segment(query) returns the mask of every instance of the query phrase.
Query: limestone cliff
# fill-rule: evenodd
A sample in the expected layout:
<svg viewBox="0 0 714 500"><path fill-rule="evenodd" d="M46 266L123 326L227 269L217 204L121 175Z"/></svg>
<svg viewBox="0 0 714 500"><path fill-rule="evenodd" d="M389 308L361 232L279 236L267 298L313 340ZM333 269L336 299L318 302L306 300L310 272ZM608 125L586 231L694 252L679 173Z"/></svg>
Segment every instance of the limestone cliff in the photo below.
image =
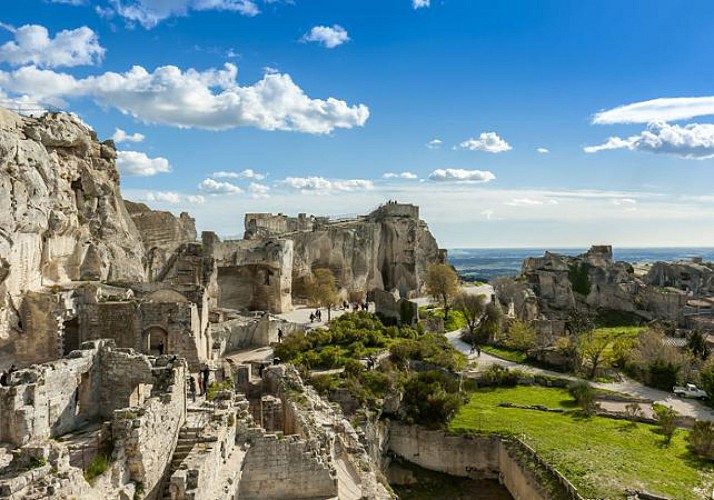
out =
<svg viewBox="0 0 714 500"><path fill-rule="evenodd" d="M81 280L144 280L145 276L143 263L144 249L135 226L126 210L119 191L119 175L115 164L116 152L112 141L98 142L96 133L71 114L49 113L39 118L23 117L0 107L0 337L5 336L10 328L20 329L15 315L24 292L59 283Z"/></svg>
<svg viewBox="0 0 714 500"><path fill-rule="evenodd" d="M141 236L146 252L146 269L149 280L155 280L166 265L169 259L182 244L196 241L197 235L194 219L186 212L182 212L179 217L175 217L171 212L153 210L143 203L136 203L125 200L125 205Z"/></svg>
<svg viewBox="0 0 714 500"><path fill-rule="evenodd" d="M415 205L390 203L380 207L368 215L348 220L331 221L325 218L307 217L302 213L295 219L283 215L257 214L245 214L246 239L284 238L293 241L293 295L300 295L300 281L308 277L314 268L330 268L338 280L339 286L344 290L398 290L401 296L406 297L423 293L426 270L430 263L441 262L444 257L425 222L419 219L419 209Z"/></svg>

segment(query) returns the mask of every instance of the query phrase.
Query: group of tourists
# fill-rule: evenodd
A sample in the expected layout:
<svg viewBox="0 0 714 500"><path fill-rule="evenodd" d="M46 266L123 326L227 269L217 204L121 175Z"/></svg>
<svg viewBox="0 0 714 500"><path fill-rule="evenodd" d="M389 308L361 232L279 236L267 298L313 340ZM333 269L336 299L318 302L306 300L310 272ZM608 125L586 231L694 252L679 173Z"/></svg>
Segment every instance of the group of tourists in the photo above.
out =
<svg viewBox="0 0 714 500"><path fill-rule="evenodd" d="M316 309L314 313L312 311L309 317L311 323L317 321L317 322L321 322L322 320L322 316L320 308Z"/></svg>
<svg viewBox="0 0 714 500"><path fill-rule="evenodd" d="M203 364L198 373L198 386L199 396L203 396L206 394L209 384L210 370L206 364ZM189 378L188 385L189 392L194 403L196 401L197 389L196 379L192 373Z"/></svg>
<svg viewBox="0 0 714 500"><path fill-rule="evenodd" d="M16 366L14 364L7 370L3 371L0 375L0 386L7 386L9 382L10 375L17 370Z"/></svg>

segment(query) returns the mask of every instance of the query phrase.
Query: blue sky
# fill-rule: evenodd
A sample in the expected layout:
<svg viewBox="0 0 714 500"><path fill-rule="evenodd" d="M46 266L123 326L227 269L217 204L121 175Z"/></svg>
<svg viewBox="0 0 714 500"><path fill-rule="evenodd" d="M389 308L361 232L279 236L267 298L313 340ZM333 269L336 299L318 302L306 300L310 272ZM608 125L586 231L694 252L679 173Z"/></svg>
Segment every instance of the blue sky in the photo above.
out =
<svg viewBox="0 0 714 500"><path fill-rule="evenodd" d="M710 2L669 0L576 2L562 1L391 0L387 1L253 0L5 0L0 18L0 97L10 108L24 102L50 103L77 114L104 138L117 138L124 197L178 213L185 209L197 218L199 228L227 236L240 235L244 212L262 211L335 215L363 213L388 199L417 203L440 244L447 247L558 247L608 243L618 246L714 246L714 232L706 230L714 219L714 16Z"/></svg>

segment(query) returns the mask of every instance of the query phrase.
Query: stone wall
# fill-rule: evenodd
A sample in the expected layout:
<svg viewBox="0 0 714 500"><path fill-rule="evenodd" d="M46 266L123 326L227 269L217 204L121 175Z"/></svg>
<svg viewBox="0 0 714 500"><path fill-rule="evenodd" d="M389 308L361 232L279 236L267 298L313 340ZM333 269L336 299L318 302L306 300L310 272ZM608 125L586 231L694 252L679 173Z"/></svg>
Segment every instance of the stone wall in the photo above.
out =
<svg viewBox="0 0 714 500"><path fill-rule="evenodd" d="M178 438L179 431L186 419L186 385L187 367L181 360L168 366L159 369L155 376L156 382L153 395L140 406L116 410L113 415L112 430L114 445L113 460L126 463L129 479L144 486L145 498L154 499L159 493L161 482L168 470Z"/></svg>
<svg viewBox="0 0 714 500"><path fill-rule="evenodd" d="M516 458L517 454L523 455L523 451L514 449L514 443L508 443L498 436L471 436L451 434L443 431L431 431L415 426L407 426L391 422L389 430L389 450L408 461L425 468L459 477L468 477L474 479L499 478L515 499L544 500L552 497L536 479L535 475ZM536 466L544 469L563 490L559 493L564 498L580 498L571 484L536 456L525 456L528 461L536 460Z"/></svg>
<svg viewBox="0 0 714 500"><path fill-rule="evenodd" d="M316 454L312 453L305 443L296 436L289 436L283 439L273 434L268 434L253 442L246 455L241 480L239 484L238 497L248 499L294 499L331 498L337 496L337 480L331 473L330 468L323 463Z"/></svg>

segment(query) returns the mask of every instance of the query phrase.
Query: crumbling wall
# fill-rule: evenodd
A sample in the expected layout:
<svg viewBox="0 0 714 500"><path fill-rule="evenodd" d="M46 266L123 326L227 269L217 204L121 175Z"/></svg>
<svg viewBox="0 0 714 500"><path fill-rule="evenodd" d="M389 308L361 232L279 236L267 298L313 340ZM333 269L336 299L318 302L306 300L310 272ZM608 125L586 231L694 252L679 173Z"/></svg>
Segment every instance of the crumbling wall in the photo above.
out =
<svg viewBox="0 0 714 500"><path fill-rule="evenodd" d="M159 369L161 373L156 374L155 394L141 406L122 409L114 412L112 423L114 442L113 460L125 462L128 470L129 480L143 484L147 498L155 498L161 485L161 481L171 461L178 438L179 431L186 418L186 394L185 379L187 375L187 367L183 362L177 361L170 365Z"/></svg>
<svg viewBox="0 0 714 500"><path fill-rule="evenodd" d="M156 280L161 274L174 253L182 244L196 241L197 236L195 221L187 212L182 212L177 218L171 212L153 210L143 203L136 203L125 200L125 205L140 235L146 251L146 264L147 276L149 280Z"/></svg>
<svg viewBox="0 0 714 500"><path fill-rule="evenodd" d="M73 357L38 365L12 373L8 386L0 388L0 442L8 442L18 445L24 444L35 438L48 438L62 435L97 417L100 409L97 403L101 378L98 357L99 350L104 343L87 344L82 351L76 351Z"/></svg>
<svg viewBox="0 0 714 500"><path fill-rule="evenodd" d="M307 447L306 443L295 436L289 436L280 440L275 434L268 434L254 441L246 454L242 475L239 485L238 498L257 499L270 498L275 500L329 498L337 496L337 480L331 473L330 468L326 465Z"/></svg>

